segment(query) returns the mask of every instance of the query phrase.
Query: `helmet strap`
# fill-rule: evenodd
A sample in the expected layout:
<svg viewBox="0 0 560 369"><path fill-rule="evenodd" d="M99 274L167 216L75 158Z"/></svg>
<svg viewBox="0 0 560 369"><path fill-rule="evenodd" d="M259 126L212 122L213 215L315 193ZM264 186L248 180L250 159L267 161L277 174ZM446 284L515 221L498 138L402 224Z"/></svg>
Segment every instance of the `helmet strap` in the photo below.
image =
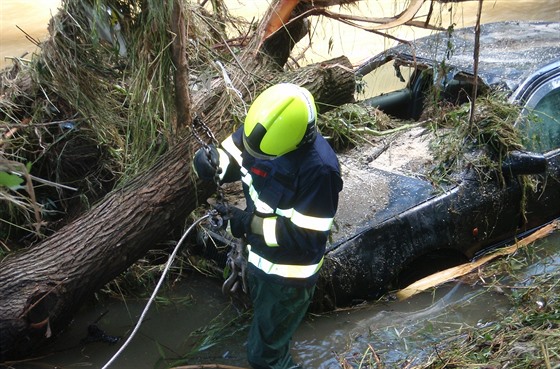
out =
<svg viewBox="0 0 560 369"><path fill-rule="evenodd" d="M300 147L313 142L315 139L317 134L317 130L315 120L313 121L314 122L308 123L306 131L301 141L296 147Z"/></svg>

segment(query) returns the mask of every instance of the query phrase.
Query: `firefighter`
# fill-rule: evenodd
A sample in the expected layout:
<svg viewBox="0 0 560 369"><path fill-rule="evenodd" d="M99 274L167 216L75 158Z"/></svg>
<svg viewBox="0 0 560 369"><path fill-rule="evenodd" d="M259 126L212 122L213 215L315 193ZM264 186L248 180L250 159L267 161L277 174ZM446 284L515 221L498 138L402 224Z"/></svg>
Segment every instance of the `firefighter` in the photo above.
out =
<svg viewBox="0 0 560 369"><path fill-rule="evenodd" d="M243 125L217 147L210 146L209 154L204 148L196 152L193 162L195 171L201 179L213 179L217 169L221 182L242 181L247 207L243 210L234 206L219 204L214 207L229 220L230 231L234 237L243 238L247 243L247 280L254 313L248 336L247 349L248 361L254 369L273 368L277 369L300 368L293 360L290 351L291 338L305 315L310 304L323 260L328 235L337 209L342 183L337 157L328 143L316 130L317 112L314 99L307 89L288 83L281 83L265 89L251 104Z"/></svg>

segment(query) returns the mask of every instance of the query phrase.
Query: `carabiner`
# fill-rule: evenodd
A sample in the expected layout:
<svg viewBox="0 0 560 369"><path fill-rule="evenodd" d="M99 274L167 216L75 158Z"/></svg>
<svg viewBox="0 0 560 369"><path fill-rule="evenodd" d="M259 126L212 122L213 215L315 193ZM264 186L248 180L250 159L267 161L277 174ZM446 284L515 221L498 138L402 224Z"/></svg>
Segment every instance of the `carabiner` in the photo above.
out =
<svg viewBox="0 0 560 369"><path fill-rule="evenodd" d="M212 209L208 211L209 219L209 221L212 227L220 228L223 226L224 222L223 218L219 212L216 209Z"/></svg>

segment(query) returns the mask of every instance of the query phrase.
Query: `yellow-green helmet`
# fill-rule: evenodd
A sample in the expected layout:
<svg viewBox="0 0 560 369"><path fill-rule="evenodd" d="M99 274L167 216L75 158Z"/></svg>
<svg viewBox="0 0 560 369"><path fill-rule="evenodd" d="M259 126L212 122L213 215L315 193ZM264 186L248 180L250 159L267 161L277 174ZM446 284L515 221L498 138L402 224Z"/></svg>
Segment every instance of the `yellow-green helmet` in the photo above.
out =
<svg viewBox="0 0 560 369"><path fill-rule="evenodd" d="M245 119L243 139L245 148L252 156L263 159L271 159L285 154L294 150L304 144L314 140L316 133L316 120L317 112L313 97L307 89L290 83L281 83L268 88L259 95L252 104Z"/></svg>

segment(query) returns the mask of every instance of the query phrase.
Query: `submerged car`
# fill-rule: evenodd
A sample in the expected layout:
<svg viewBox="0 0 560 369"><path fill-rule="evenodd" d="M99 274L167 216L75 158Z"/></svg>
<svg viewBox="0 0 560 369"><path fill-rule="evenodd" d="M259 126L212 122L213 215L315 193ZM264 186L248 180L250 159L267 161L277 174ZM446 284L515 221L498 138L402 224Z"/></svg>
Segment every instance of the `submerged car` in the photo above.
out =
<svg viewBox="0 0 560 369"><path fill-rule="evenodd" d="M491 173L483 177L467 165L452 182L442 188L412 170L396 171L373 165L373 161L364 163L364 178L359 188L347 188L351 182L346 181L338 221L344 223L344 217L369 209L359 220L351 221L350 232L336 232L328 248L315 299L314 310L325 310L375 298L388 291L404 286L425 275L472 259L490 248L501 246L525 235L560 217L560 23L536 22L501 22L481 25L480 50L476 80L473 62L475 33L473 27L435 34L418 40L412 45L402 45L383 52L356 69L356 75L364 78L388 64L394 72L389 74L397 81L395 90L365 99L363 103L377 108L398 119L416 120L423 116L429 94L435 86L439 89L438 98L450 104L458 105L468 102L474 88L481 94L488 90L503 90L508 96L508 102L523 107L515 124L523 136L523 149L508 152L500 163L495 163L501 170L499 174ZM527 178L534 186L526 188Z"/></svg>

